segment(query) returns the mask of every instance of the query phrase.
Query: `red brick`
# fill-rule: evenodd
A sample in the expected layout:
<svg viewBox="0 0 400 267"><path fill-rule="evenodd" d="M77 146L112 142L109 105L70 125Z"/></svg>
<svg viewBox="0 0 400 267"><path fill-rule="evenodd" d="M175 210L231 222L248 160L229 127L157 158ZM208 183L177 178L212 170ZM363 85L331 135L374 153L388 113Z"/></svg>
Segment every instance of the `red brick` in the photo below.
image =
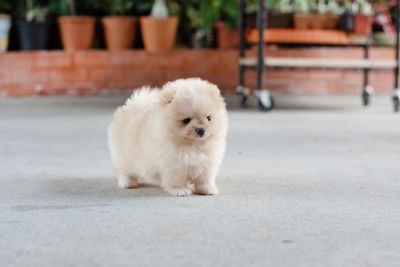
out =
<svg viewBox="0 0 400 267"><path fill-rule="evenodd" d="M342 77L343 70L331 69L313 69L308 72L310 80L311 79L318 79L333 80L341 81Z"/></svg>
<svg viewBox="0 0 400 267"><path fill-rule="evenodd" d="M183 63L185 68L190 68L207 65L214 64L216 63L214 62L219 62L218 56L218 52L213 52L209 50L205 50L201 51L196 50L190 51L190 50L183 53L184 58L183 59ZM213 50L216 51L220 51L218 50Z"/></svg>
<svg viewBox="0 0 400 267"><path fill-rule="evenodd" d="M7 92L5 93L9 96L29 96L34 95L36 94L35 87L33 84L29 83L25 83L19 84L19 83L10 84L10 85L2 89Z"/></svg>
<svg viewBox="0 0 400 267"><path fill-rule="evenodd" d="M383 71L372 71L371 74L370 80L370 84L374 89L375 93L391 93L394 88L394 76L393 72Z"/></svg>
<svg viewBox="0 0 400 267"><path fill-rule="evenodd" d="M221 68L225 69L228 71L234 72L238 72L238 61L239 57L238 52L229 50L225 51L225 49L220 55L220 64L222 64Z"/></svg>
<svg viewBox="0 0 400 267"><path fill-rule="evenodd" d="M47 82L48 78L48 72L46 71L16 71L8 70L7 72L10 82L19 83L34 83Z"/></svg>
<svg viewBox="0 0 400 267"><path fill-rule="evenodd" d="M170 68L183 68L184 66L184 54L178 51L176 51L172 53L171 52L163 62L159 62L161 63L163 67ZM153 63L153 59L152 61L149 63Z"/></svg>
<svg viewBox="0 0 400 267"><path fill-rule="evenodd" d="M336 81L328 84L328 93L333 94L357 94L361 92L362 88L361 89L362 85L360 83L348 82L344 82Z"/></svg>
<svg viewBox="0 0 400 267"><path fill-rule="evenodd" d="M163 75L166 81L167 80L173 80L181 78L185 78L184 77L182 73L182 68L171 68L173 67L169 68L163 69Z"/></svg>
<svg viewBox="0 0 400 267"><path fill-rule="evenodd" d="M159 67L166 67L169 65L170 61L170 59L174 57L177 54L171 51L160 51L158 52L152 52L147 55L147 59L145 64L143 64L147 67L149 66L158 68ZM182 58L181 60L180 58L181 62L176 62L179 64L177 65L182 65Z"/></svg>
<svg viewBox="0 0 400 267"><path fill-rule="evenodd" d="M72 56L70 52L61 51L51 52L45 51L47 52L38 52L36 55L36 60L35 64L36 68L42 69L49 68L47 69L56 68L71 68L72 66Z"/></svg>
<svg viewBox="0 0 400 267"><path fill-rule="evenodd" d="M49 80L52 82L83 82L88 80L88 70L86 69L74 69L72 70L55 70L49 71Z"/></svg>
<svg viewBox="0 0 400 267"><path fill-rule="evenodd" d="M309 80L310 81L300 81L293 83L293 86L291 86L291 93L300 94L311 94L322 95L327 93L328 92L328 88L327 83L323 82L317 82Z"/></svg>
<svg viewBox="0 0 400 267"><path fill-rule="evenodd" d="M287 81L284 81L267 79L263 81L263 88L266 89L273 91L277 91L288 94L289 92L290 94L291 87L291 83Z"/></svg>
<svg viewBox="0 0 400 267"><path fill-rule="evenodd" d="M163 80L164 73L163 69L159 67L155 67L147 66L148 67L140 68L133 68L125 69L126 77L127 81L138 81L136 80L143 81L148 81L157 80L155 81Z"/></svg>
<svg viewBox="0 0 400 267"><path fill-rule="evenodd" d="M14 67L15 66L23 66L30 67L34 66L37 52L28 52L22 51L20 52L9 52L0 54L0 66L1 68L10 69Z"/></svg>
<svg viewBox="0 0 400 267"><path fill-rule="evenodd" d="M285 69L279 68L273 68L275 69L268 68L265 75L264 76L268 78L275 79L289 79L293 80L302 79L308 79L310 71L306 69L293 69L283 68Z"/></svg>
<svg viewBox="0 0 400 267"><path fill-rule="evenodd" d="M395 57L395 48L381 47L374 47L374 48L370 50L370 57L376 59L394 59Z"/></svg>
<svg viewBox="0 0 400 267"><path fill-rule="evenodd" d="M0 85L4 84L8 84L12 82L13 80L9 72L1 71L0 74Z"/></svg>
<svg viewBox="0 0 400 267"><path fill-rule="evenodd" d="M110 60L110 54L108 51L96 50L88 50L84 51L78 51L74 53L74 64L77 66L84 66L88 67L99 66L107 66L111 63Z"/></svg>
<svg viewBox="0 0 400 267"><path fill-rule="evenodd" d="M144 50L123 50L121 51L111 51L109 56L110 58L110 64L118 66L120 65L139 66L143 66L147 64L148 64L149 57Z"/></svg>
<svg viewBox="0 0 400 267"><path fill-rule="evenodd" d="M154 84L158 82L154 81L148 82L139 80L135 81L131 80L129 81L123 80L125 81L111 81L107 82L107 84L106 88L111 89L132 89L139 88L145 86L160 86L160 84Z"/></svg>
<svg viewBox="0 0 400 267"><path fill-rule="evenodd" d="M1 53L0 56L0 72L9 71L29 71L34 68L35 60L35 52L8 52L6 53Z"/></svg>
<svg viewBox="0 0 400 267"><path fill-rule="evenodd" d="M93 69L90 70L89 80L97 82L98 81L123 80L127 78L126 71L124 68L110 67L109 68Z"/></svg>
<svg viewBox="0 0 400 267"><path fill-rule="evenodd" d="M357 81L361 82L363 79L363 71L359 70L343 70L342 73L343 80L350 81Z"/></svg>
<svg viewBox="0 0 400 267"><path fill-rule="evenodd" d="M218 85L222 90L235 91L238 81L237 50L183 50L156 52L148 52L143 50L105 51L97 50L70 52L61 51L37 52L13 52L0 55L0 94L6 92L12 95L57 94L71 93L80 94L96 94L104 89L110 88L125 90L145 85L160 86L169 80L188 77L200 77L208 80ZM359 94L363 84L363 72L359 70L339 70L287 68L268 68L263 77L263 87L268 89L299 94L307 93L312 94L327 94L348 93ZM329 57L344 58L356 57L363 58L363 50L359 48L279 48L275 46L270 46L265 50L269 56ZM370 83L377 93L390 92L393 88L393 72L389 70L375 70L371 72ZM371 56L378 58L390 58L395 51L391 48L371 48ZM256 74L253 70L245 73L246 86L253 89L256 85ZM252 49L248 54L256 55L256 49Z"/></svg>

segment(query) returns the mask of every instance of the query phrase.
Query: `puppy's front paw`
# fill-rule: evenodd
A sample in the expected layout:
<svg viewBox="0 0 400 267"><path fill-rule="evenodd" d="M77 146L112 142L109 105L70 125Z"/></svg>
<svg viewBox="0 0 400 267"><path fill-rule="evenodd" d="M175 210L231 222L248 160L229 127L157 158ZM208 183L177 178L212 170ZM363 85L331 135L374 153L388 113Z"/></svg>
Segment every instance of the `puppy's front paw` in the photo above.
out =
<svg viewBox="0 0 400 267"><path fill-rule="evenodd" d="M196 185L196 193L204 195L214 195L218 194L218 189L216 185L206 184L198 184L200 185Z"/></svg>
<svg viewBox="0 0 400 267"><path fill-rule="evenodd" d="M134 188L138 187L138 180L135 178L124 176L122 177L118 177L118 186L122 188Z"/></svg>
<svg viewBox="0 0 400 267"><path fill-rule="evenodd" d="M170 193L170 194L174 196L181 197L188 196L192 194L192 190L186 186L182 187L166 188L165 190Z"/></svg>

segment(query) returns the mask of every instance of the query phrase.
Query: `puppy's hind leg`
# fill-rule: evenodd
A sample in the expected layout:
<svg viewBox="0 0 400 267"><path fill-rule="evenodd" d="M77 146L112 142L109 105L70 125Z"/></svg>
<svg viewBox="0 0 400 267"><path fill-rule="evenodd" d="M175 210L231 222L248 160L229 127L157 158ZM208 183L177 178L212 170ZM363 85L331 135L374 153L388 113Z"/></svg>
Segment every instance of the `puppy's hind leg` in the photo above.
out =
<svg viewBox="0 0 400 267"><path fill-rule="evenodd" d="M115 172L117 175L118 182L118 186L122 188L134 188L138 186L138 179L135 177L131 175L127 175L123 168L118 165L114 162L113 163L113 168Z"/></svg>
<svg viewBox="0 0 400 267"><path fill-rule="evenodd" d="M137 178L125 175L118 175L118 186L122 188L134 188L138 187L138 180Z"/></svg>

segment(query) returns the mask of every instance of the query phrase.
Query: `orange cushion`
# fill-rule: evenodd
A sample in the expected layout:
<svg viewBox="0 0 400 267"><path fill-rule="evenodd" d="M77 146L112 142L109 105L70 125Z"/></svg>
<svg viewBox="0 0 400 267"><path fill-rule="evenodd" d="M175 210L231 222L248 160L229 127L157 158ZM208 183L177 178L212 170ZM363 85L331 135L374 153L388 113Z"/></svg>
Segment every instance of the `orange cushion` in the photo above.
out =
<svg viewBox="0 0 400 267"><path fill-rule="evenodd" d="M333 44L346 45L350 44L350 40L346 32L338 30L314 29L285 29L271 28L264 30L264 42L279 43L287 43L310 44ZM257 29L253 29L248 36L247 41L257 43L259 38Z"/></svg>

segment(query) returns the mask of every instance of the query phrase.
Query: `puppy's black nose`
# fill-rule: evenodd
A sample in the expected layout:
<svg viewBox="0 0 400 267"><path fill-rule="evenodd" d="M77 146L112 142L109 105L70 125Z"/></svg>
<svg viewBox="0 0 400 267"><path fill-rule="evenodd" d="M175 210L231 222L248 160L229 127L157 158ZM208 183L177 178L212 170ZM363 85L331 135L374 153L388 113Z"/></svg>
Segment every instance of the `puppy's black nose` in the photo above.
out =
<svg viewBox="0 0 400 267"><path fill-rule="evenodd" d="M198 135L198 136L202 137L204 135L205 131L205 129L203 128L196 128L196 130L195 130Z"/></svg>

